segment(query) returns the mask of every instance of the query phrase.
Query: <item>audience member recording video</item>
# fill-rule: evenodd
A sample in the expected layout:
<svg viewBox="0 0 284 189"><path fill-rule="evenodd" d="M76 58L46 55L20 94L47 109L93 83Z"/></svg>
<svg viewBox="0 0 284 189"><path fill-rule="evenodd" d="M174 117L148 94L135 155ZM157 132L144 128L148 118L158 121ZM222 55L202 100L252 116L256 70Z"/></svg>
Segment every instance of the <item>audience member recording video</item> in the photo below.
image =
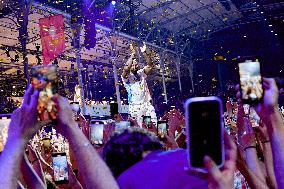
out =
<svg viewBox="0 0 284 189"><path fill-rule="evenodd" d="M167 123L168 131L163 133L165 139L161 140L160 133L155 123L151 122L140 126L133 117L125 121L119 113L115 117L116 121L128 123L124 129L115 129L115 122L103 123L103 145L95 145L90 142L90 134L88 129L92 123L78 112L73 111L67 99L57 95L58 111L56 122L49 120L39 121L37 111L39 92L30 85L25 94L22 106L13 112L8 129L8 138L1 137L1 144L4 148L0 155L0 188L90 188L107 189L165 188L197 188L224 189L233 188L272 189L284 188L284 130L282 109L278 108L278 97L279 93L274 79L263 78L263 102L250 106L242 104L240 91L238 91L236 100L227 100L224 115L225 130L224 135L224 151L225 157L223 165L219 168L210 156L203 156L204 171L189 168L188 159L187 131L185 128L186 118L180 110L174 109L166 113L161 118L160 123Z"/></svg>

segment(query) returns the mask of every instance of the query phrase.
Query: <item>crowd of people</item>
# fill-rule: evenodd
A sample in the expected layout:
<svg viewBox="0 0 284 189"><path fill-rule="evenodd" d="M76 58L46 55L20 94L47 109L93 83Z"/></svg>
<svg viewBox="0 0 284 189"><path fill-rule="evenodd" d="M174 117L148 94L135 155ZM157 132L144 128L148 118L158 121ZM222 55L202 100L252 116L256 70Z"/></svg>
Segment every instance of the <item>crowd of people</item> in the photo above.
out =
<svg viewBox="0 0 284 189"><path fill-rule="evenodd" d="M263 78L263 85L264 93L263 102L253 106L243 105L238 87L234 92L230 86L230 91L235 93L233 98L222 97L226 110L224 114L225 132L224 136L225 152L225 163L220 169L208 155L202 159L207 172L206 173L190 169L188 162L189 153L187 139L186 122L183 110L183 103L186 97L194 97L193 93L180 95L176 100L170 99L174 106L170 108L165 104L161 103L153 107L152 98L147 85L146 78L151 72L154 65L150 57L150 53L145 44L140 49L148 65L139 70L138 47L130 46L131 54L124 68L122 75L122 81L128 93L129 111L129 117L125 118L117 112L110 121L96 120L100 126L100 132L94 135L102 134L99 144L95 143L92 138L95 130L91 129L94 120L88 116L81 115L79 111L73 110L67 99L58 95L50 97L56 103L53 119L39 119L39 90L30 85L26 91L21 106L13 112L8 130L8 136L4 149L0 155L0 188L89 188L104 189L169 188L173 189L178 188L242 189L246 188L257 189L267 188L278 189L284 188L284 130L283 107L279 108L279 102L283 101L283 89L278 90L275 79ZM168 130L158 131L158 123L162 121L168 124ZM142 116L150 118L147 123ZM208 93L203 95L213 95Z"/></svg>
<svg viewBox="0 0 284 189"><path fill-rule="evenodd" d="M284 166L284 141L283 110L279 109L278 102L278 90L274 79L264 79L264 102L248 109L254 109L259 118L250 115L247 110L247 106L242 105L240 100L226 102L226 110L224 114L226 132L224 137L226 158L224 166L219 169L211 158L206 156L203 161L208 173L197 172L188 169L185 124L184 114L179 109L173 109L164 114L160 119L168 121L169 128L168 133L163 140L158 135L155 123L139 125L135 119L129 118L131 127L116 133L114 122L104 125L104 134L103 145L98 146L90 143L88 136L89 121L79 114L73 112L67 99L58 96L59 109L57 123L52 123L48 120L38 122L37 107L39 92L31 86L26 91L22 105L14 111L9 126L7 142L0 156L0 188L104 188L108 189L123 188L127 189L134 188L213 188L217 189L238 188L253 188L257 189L268 188L284 188L284 180L283 176ZM65 152L68 157L68 183L60 183L54 182L54 167L52 163L52 156L53 152ZM116 115L114 121L122 121L122 116ZM237 99L241 96L237 93Z"/></svg>

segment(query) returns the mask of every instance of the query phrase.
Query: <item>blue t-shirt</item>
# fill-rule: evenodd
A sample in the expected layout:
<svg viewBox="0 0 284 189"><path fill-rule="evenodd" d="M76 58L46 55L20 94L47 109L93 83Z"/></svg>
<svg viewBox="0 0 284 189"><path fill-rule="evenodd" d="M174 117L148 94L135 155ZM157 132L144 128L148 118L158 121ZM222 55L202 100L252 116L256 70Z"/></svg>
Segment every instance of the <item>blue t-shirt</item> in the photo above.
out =
<svg viewBox="0 0 284 189"><path fill-rule="evenodd" d="M176 150L167 151L161 152L162 151L152 152L139 162L134 165L121 174L118 178L117 181L121 189L203 189L208 188L207 180L198 176L188 173L183 169L188 166L187 159L187 155L186 150L180 149Z"/></svg>

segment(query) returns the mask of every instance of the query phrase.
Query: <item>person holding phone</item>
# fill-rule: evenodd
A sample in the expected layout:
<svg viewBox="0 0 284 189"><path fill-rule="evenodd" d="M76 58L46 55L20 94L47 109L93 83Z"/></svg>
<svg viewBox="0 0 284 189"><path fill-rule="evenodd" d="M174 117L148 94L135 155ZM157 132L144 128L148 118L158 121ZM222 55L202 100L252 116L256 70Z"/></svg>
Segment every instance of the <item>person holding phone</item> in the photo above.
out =
<svg viewBox="0 0 284 189"><path fill-rule="evenodd" d="M9 127L7 143L0 157L0 188L16 188L19 177L19 164L23 157L25 147L29 141L43 126L51 123L51 121L49 120L38 122L37 107L39 95L39 91L30 86L29 87L24 96L24 100L22 106L14 111L11 120ZM109 169L104 162L78 127L77 124L71 115L73 113L67 99L59 96L58 99L60 110L58 113L58 124L56 127L57 131L66 136L70 142L70 146L74 151L74 155L77 162L80 162L79 167L79 173L82 177L82 184L84 188L93 188L102 189L107 188L118 189L118 186Z"/></svg>
<svg viewBox="0 0 284 189"><path fill-rule="evenodd" d="M264 90L263 103L260 103L255 106L255 110L265 125L269 136L269 142L272 150L275 175L278 187L279 188L284 188L284 176L283 172L284 168L284 152L283 154L284 148L284 129L283 116L279 110L278 106L278 102L279 92L275 80L271 78L263 78L263 86Z"/></svg>
<svg viewBox="0 0 284 189"><path fill-rule="evenodd" d="M147 75L151 74L154 65L149 55L148 50L144 42L144 46L140 48L146 60L147 64L144 68L140 69L139 68L138 55L137 57L135 48L132 44L130 45L131 55L126 64L123 70L122 76L122 80L125 87L128 93L129 113L132 117L136 119L140 127L141 127L143 120L143 116L151 116L152 122L157 123L157 118L154 107L151 102L152 99L147 84L146 79Z"/></svg>
<svg viewBox="0 0 284 189"><path fill-rule="evenodd" d="M83 188L96 188L101 189L108 188L117 189L119 188L109 169L105 163L89 141L85 136L78 126L74 119L69 116L73 113L68 101L66 98L59 96L58 99L58 103L60 110L58 113L58 124L56 127L57 132L58 132L67 138L69 142L70 147L73 151L74 158L78 164L78 174Z"/></svg>
<svg viewBox="0 0 284 189"><path fill-rule="evenodd" d="M39 91L35 89L30 85L25 94L22 106L14 111L12 115L11 121L9 126L7 143L0 157L0 188L17 188L17 181L19 178L20 171L19 168L20 163L24 155L24 150L30 139L42 126L46 125L51 122L49 120L38 122L37 111L37 104L39 95Z"/></svg>

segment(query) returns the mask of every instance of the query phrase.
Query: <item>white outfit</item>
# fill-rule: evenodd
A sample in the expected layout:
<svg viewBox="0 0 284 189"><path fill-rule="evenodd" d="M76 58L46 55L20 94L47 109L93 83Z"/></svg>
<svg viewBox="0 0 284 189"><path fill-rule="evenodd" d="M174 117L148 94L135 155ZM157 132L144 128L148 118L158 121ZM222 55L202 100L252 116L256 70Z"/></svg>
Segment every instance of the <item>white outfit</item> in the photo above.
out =
<svg viewBox="0 0 284 189"><path fill-rule="evenodd" d="M157 119L154 107L153 106L150 101L152 99L147 85L146 78L148 76L144 73L144 69L141 69L137 72L138 78L135 78L134 74L131 71L127 79L122 78L123 83L128 93L129 113L130 115L136 119L140 127L142 126L143 118L143 116L151 116L151 120L156 124L157 123Z"/></svg>
<svg viewBox="0 0 284 189"><path fill-rule="evenodd" d="M76 84L75 88L75 92L73 101L75 102L79 102L80 107L82 105L81 94L81 89L78 84L77 86Z"/></svg>

